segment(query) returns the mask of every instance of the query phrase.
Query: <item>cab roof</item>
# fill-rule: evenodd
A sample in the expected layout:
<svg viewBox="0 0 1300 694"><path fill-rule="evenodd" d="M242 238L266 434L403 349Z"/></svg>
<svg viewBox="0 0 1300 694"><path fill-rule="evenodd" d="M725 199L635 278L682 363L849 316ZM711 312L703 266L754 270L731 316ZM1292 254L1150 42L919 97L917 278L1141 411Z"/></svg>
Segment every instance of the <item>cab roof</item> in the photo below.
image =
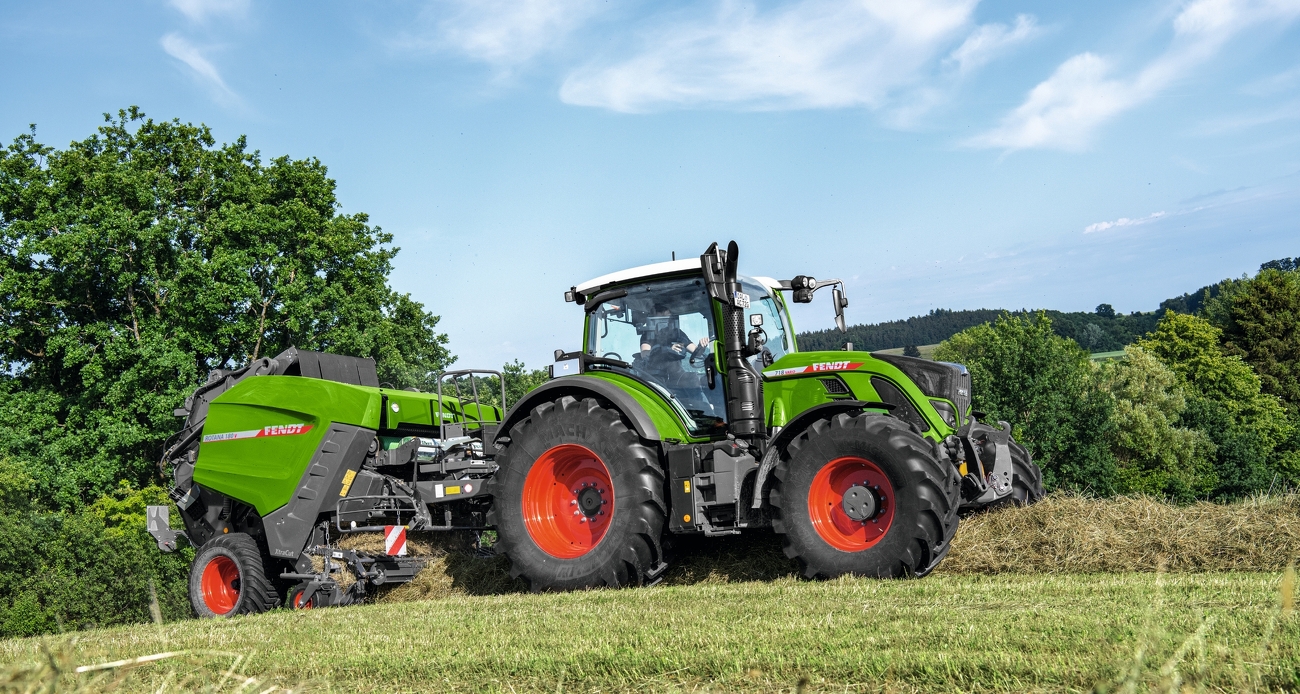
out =
<svg viewBox="0 0 1300 694"><path fill-rule="evenodd" d="M630 281L701 270L700 258L691 258L650 264L622 270L597 277L576 285L575 290L586 295L607 286ZM778 281L767 277L749 277L755 281L773 290L781 288Z"/></svg>
<svg viewBox="0 0 1300 694"><path fill-rule="evenodd" d="M648 278L661 275L675 274L701 270L701 264L699 258L691 258L645 265L618 271L597 277L577 285L574 289L584 294L590 294L592 290L596 290L606 286L627 281Z"/></svg>

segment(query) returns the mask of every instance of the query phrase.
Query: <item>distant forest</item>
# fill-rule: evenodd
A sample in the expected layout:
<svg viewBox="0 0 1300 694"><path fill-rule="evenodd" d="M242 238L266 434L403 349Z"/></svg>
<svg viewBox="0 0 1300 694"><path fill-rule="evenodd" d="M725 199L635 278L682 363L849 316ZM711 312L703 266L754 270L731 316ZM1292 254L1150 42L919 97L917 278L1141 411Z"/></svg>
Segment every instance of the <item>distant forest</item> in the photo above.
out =
<svg viewBox="0 0 1300 694"><path fill-rule="evenodd" d="M838 350L851 341L855 350L868 351L936 344L965 329L993 321L1005 311L1001 309L952 310L934 309L926 315L880 323L849 326L846 334L833 329L798 334L800 351ZM1188 314L1198 313L1206 300L1217 296L1223 283L1219 282L1161 302L1157 310L1150 312L1116 313L1110 304L1100 304L1094 312L1074 312L1046 311L1057 335L1075 340L1080 346L1094 353L1120 350L1140 337L1152 331L1166 311ZM1295 270L1300 261L1298 257L1274 260L1262 264L1261 269ZM1007 311L1013 315L1024 315L1032 310Z"/></svg>

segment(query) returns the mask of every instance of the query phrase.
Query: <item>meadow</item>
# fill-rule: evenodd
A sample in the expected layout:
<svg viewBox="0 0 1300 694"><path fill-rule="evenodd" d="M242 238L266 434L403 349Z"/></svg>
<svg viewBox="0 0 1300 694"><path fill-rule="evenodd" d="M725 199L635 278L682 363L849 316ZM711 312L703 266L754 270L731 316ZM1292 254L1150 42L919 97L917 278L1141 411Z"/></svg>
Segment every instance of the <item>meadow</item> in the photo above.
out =
<svg viewBox="0 0 1300 694"><path fill-rule="evenodd" d="M293 691L611 692L618 691L778 692L975 691L1282 691L1300 689L1300 619L1294 614L1294 570L1288 566L1300 548L1300 497L1256 498L1239 504L1175 506L1144 498L1101 500L1056 494L1039 505L969 518L941 571L922 580L886 581L846 578L821 583L798 580L770 534L680 545L680 562L663 584L651 588L531 595L510 579L499 559L476 557L445 538L417 538L412 545L432 559L421 579L381 594L375 604L294 613L284 610L226 621L180 621L0 642L0 659L9 663L0 691ZM166 657L140 663L119 661L160 654Z"/></svg>

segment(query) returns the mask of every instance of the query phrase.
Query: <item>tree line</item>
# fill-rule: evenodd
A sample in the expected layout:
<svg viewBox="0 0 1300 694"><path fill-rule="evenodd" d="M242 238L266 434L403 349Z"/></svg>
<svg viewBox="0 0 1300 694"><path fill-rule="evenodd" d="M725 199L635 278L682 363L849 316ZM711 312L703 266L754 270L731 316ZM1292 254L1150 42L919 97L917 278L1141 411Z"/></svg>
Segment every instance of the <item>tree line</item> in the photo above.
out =
<svg viewBox="0 0 1300 694"><path fill-rule="evenodd" d="M934 309L925 315L874 324L849 325L846 334L834 329L798 333L799 349L808 351L841 349L845 342L851 342L857 350L869 351L937 344L966 329L994 321L1004 313L1027 317L1040 312L1030 310L1008 311L997 309L956 310ZM1117 313L1110 304L1101 304L1092 312L1068 312L1041 310L1051 319L1054 332L1061 337L1072 339L1091 352L1119 351L1152 329L1168 309L1186 313L1188 304L1199 306L1197 298L1209 289L1218 290L1216 285L1160 303L1160 308L1153 312Z"/></svg>
<svg viewBox="0 0 1300 694"><path fill-rule="evenodd" d="M964 363L972 372L973 408L987 412L989 420L1007 421L1044 470L1044 482L1049 489L1073 489L1101 495L1142 493L1183 501L1199 499L1227 500L1255 493L1296 488L1300 483L1300 273L1291 260L1268 263L1254 276L1220 282L1213 293L1204 289L1197 314L1165 310L1153 329L1124 348L1124 358L1096 363L1076 340L1058 334L1048 313L1003 314L993 321L961 331L938 346L934 359Z"/></svg>

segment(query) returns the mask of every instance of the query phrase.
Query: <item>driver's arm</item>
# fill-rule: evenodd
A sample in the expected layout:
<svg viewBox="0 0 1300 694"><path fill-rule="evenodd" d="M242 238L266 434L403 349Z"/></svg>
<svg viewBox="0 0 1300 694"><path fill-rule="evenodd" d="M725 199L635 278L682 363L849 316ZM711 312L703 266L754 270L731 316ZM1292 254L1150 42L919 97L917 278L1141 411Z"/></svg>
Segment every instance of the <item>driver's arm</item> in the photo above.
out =
<svg viewBox="0 0 1300 694"><path fill-rule="evenodd" d="M710 339L706 336L701 338L697 343L691 343L687 345L687 350L693 354L698 350L707 348L710 343Z"/></svg>

